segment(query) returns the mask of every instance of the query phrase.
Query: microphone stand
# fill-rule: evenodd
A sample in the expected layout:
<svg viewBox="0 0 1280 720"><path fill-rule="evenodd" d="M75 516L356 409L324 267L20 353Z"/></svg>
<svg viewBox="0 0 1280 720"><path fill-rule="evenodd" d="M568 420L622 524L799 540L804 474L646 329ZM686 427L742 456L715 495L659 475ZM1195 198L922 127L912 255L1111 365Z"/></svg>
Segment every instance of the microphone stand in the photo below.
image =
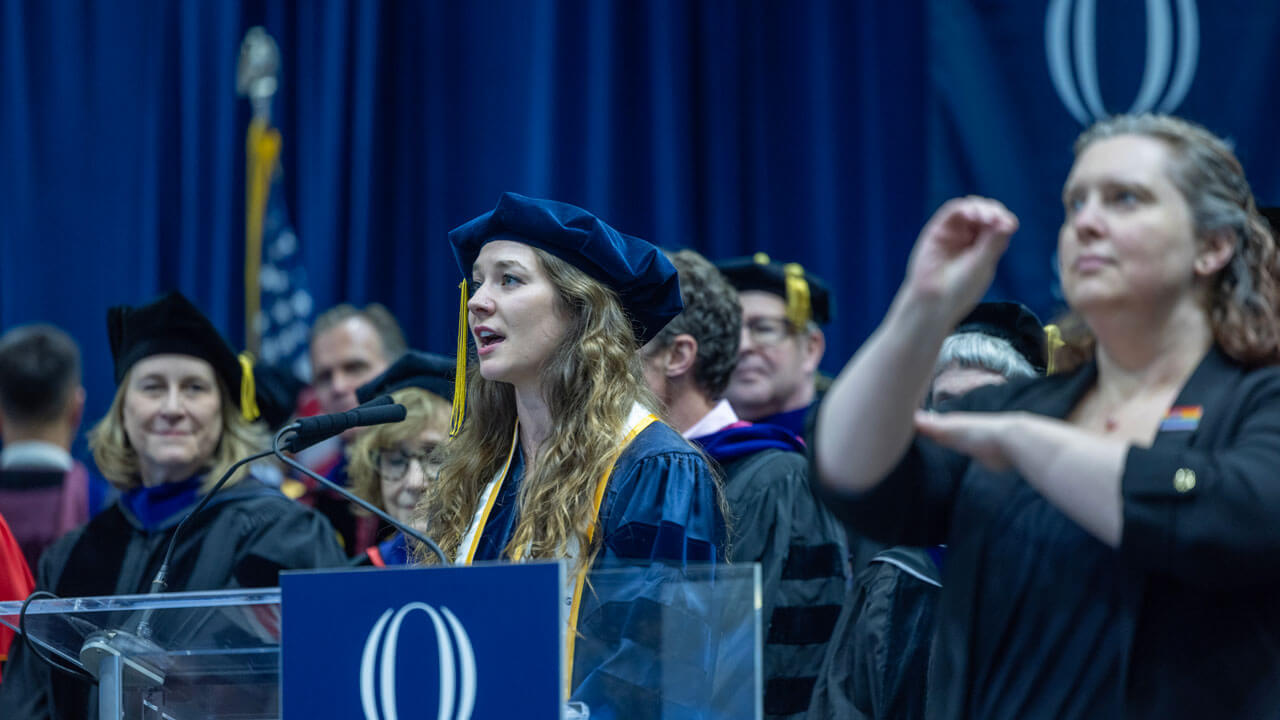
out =
<svg viewBox="0 0 1280 720"><path fill-rule="evenodd" d="M236 462L229 468L191 511L187 513L173 530L160 568L152 581L149 594L164 592L167 587L167 578L171 558L175 548L177 539L186 523L200 512L242 465L274 454L274 448L251 455ZM145 640L150 639L152 631L150 620L154 613L152 609L147 609L137 627L137 635Z"/></svg>
<svg viewBox="0 0 1280 720"><path fill-rule="evenodd" d="M414 529L392 518L386 513L372 504L300 464L283 454L279 447L282 436L287 432L295 429L293 425L280 429L272 440L272 451L278 459L290 467L354 502L411 538L427 547L439 560L442 565L451 564L442 549L430 538Z"/></svg>

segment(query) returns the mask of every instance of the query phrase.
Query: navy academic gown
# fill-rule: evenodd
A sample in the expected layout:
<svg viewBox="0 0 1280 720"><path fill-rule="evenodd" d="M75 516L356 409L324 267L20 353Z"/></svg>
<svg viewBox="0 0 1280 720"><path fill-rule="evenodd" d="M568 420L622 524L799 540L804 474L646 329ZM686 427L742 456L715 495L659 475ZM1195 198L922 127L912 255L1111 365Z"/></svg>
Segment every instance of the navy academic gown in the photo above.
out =
<svg viewBox="0 0 1280 720"><path fill-rule="evenodd" d="M572 699L588 704L592 720L620 718L705 718L717 640L702 619L686 613L698 600L687 596L692 591L679 581L686 565L711 565L723 562L724 524L717 501L715 477L702 455L670 427L657 421L639 433L618 458L600 508L602 544L591 571L630 567L624 577L589 579L592 586L582 599L574 657ZM517 447L508 476L495 501L477 547L475 561L502 559L517 522L516 501L524 470L521 451ZM655 694L656 677L663 679L662 696Z"/></svg>
<svg viewBox="0 0 1280 720"><path fill-rule="evenodd" d="M1194 425L1165 424L1150 448L1130 447L1122 473L1123 538L1114 550L1085 532L1013 473L992 471L918 436L898 465L873 491L856 496L820 489L836 514L870 536L897 545L947 545L927 701L929 718L1275 718L1280 715L1280 486L1280 368L1244 369L1215 348L1207 354L1179 394L1174 406L1200 409L1203 417ZM975 411L1024 411L1064 419L1096 381L1096 366L1089 363L1075 372L977 390L958 400L956 409Z"/></svg>

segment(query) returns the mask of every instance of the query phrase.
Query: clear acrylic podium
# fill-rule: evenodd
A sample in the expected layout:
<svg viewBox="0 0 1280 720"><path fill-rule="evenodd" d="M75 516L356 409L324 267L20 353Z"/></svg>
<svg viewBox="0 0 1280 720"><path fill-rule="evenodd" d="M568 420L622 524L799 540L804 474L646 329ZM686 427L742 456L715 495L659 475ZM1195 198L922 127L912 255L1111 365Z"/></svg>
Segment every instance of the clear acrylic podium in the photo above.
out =
<svg viewBox="0 0 1280 720"><path fill-rule="evenodd" d="M290 716L282 704L280 643L283 616L279 588L39 600L32 602L26 616L27 632L47 653L66 664L81 668L98 678L98 717L155 720L234 718L241 720ZM696 598L697 606L676 602L669 611L681 617L658 617L658 624L685 628L693 611L710 642L697 648L699 662L709 676L697 701L698 717L745 719L761 717L761 634L758 566L754 565L687 568L660 590L669 597ZM665 638L650 674L658 694L688 695L690 659L680 637ZM608 622L585 618L576 640L575 658L617 641ZM593 592L609 595L635 581L630 570L610 570L590 575ZM486 678L482 661L476 688L479 694L505 692L500 678ZM0 603L0 622L17 629L21 602ZM138 624L145 618L152 628L149 642L137 637ZM303 693L339 693L344 689L311 685ZM351 571L349 582L358 584L372 570ZM335 623L347 615L343 608L333 608ZM572 716L580 707L572 706L565 716ZM432 707L420 711L435 716ZM483 711L472 716L483 720Z"/></svg>
<svg viewBox="0 0 1280 720"><path fill-rule="evenodd" d="M82 669L98 678L97 701L100 719L221 718L274 718L279 716L280 635L281 609L278 588L248 591L236 590L214 592L72 598L33 601L26 614L26 627L32 639L57 660ZM17 629L20 603L0 603L0 622ZM139 621L147 614L153 629L149 643L135 636Z"/></svg>

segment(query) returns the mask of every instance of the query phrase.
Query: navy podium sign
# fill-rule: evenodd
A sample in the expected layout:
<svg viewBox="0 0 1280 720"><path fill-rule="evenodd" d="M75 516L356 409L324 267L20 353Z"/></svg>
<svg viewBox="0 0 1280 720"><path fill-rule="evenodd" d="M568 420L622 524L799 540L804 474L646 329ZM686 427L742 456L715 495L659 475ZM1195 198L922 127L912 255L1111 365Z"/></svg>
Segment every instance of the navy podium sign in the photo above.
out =
<svg viewBox="0 0 1280 720"><path fill-rule="evenodd" d="M399 717L426 717L453 720L520 717L532 720L561 718L563 703L563 571L560 563L526 563L427 568L404 568L286 572L280 576L283 627L281 645L281 709L284 720L324 717L394 720Z"/></svg>

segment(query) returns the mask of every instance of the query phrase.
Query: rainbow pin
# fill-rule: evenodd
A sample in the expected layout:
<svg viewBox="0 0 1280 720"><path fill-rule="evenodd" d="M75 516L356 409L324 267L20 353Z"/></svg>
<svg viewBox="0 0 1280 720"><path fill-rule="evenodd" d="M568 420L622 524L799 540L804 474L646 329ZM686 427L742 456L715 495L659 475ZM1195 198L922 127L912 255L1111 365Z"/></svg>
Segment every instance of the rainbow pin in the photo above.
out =
<svg viewBox="0 0 1280 720"><path fill-rule="evenodd" d="M1197 428L1203 414L1203 408L1199 405L1193 406L1175 406L1171 408L1159 426L1159 431L1163 432L1170 431L1193 431Z"/></svg>

